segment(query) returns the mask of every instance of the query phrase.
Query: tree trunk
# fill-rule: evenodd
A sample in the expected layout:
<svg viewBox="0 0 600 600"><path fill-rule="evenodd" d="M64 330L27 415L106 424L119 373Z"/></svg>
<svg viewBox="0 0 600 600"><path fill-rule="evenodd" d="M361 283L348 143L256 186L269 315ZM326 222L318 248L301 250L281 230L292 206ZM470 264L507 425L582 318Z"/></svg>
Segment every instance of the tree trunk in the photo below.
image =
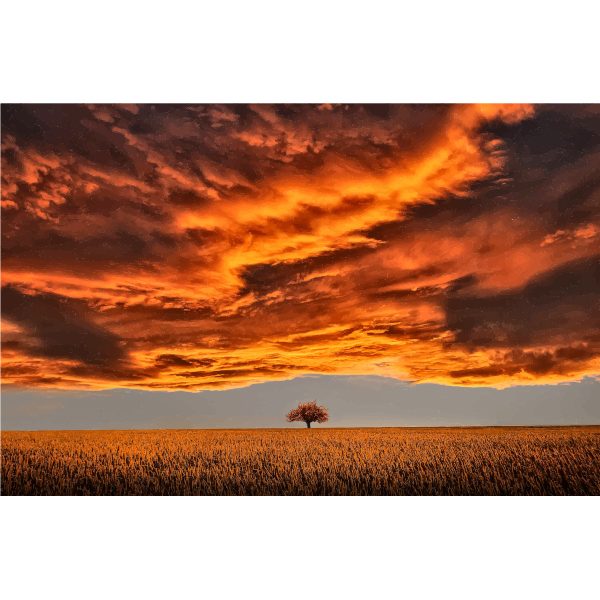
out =
<svg viewBox="0 0 600 600"><path fill-rule="evenodd" d="M307 427L310 428L310 421L306 421Z"/></svg>

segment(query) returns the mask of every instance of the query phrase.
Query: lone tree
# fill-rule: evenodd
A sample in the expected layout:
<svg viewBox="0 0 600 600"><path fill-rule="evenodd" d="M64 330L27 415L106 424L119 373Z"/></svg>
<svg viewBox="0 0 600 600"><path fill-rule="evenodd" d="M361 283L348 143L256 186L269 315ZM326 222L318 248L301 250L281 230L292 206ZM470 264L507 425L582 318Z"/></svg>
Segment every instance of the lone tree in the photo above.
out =
<svg viewBox="0 0 600 600"><path fill-rule="evenodd" d="M290 411L286 416L287 422L304 421L309 429L310 427L310 423L313 422L323 423L329 421L329 416L328 409L322 406L317 406L316 401L299 404L297 408Z"/></svg>

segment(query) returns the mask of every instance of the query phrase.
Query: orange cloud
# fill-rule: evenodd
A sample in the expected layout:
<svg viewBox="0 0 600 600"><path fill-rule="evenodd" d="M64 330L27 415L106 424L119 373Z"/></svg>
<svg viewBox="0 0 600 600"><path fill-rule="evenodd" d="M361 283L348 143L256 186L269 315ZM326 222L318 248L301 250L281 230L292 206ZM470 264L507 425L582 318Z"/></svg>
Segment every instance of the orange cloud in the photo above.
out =
<svg viewBox="0 0 600 600"><path fill-rule="evenodd" d="M600 373L600 294L599 209L600 118L591 111L569 114L578 108L522 105L394 106L321 105L164 107L100 105L59 107L13 106L3 112L2 206L3 210L3 382L26 386L75 388L218 389L310 373L381 374L420 382L503 387L519 383L557 383ZM583 140L566 146L564 139Z"/></svg>

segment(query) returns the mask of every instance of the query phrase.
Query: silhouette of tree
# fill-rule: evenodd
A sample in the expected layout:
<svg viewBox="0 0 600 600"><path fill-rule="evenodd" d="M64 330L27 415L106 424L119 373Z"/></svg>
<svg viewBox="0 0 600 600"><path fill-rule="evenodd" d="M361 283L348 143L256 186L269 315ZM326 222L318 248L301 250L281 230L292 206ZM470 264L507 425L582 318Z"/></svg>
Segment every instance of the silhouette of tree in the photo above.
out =
<svg viewBox="0 0 600 600"><path fill-rule="evenodd" d="M310 428L310 423L313 422L323 423L329 420L329 416L328 409L322 406L317 406L315 401L302 404L299 404L297 408L290 411L286 416L287 423L288 422L302 421L306 423L308 428Z"/></svg>

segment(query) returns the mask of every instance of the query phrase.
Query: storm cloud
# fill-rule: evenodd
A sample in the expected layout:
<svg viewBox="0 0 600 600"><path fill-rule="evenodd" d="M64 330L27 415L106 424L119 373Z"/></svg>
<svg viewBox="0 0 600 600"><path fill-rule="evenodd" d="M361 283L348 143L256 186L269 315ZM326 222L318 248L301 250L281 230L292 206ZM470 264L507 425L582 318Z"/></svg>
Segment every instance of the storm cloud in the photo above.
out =
<svg viewBox="0 0 600 600"><path fill-rule="evenodd" d="M381 375L413 382L492 387L570 381L600 374L600 108L594 105L6 105L2 106L2 382L21 386L105 389L117 386L153 390L224 389L307 374Z"/></svg>

